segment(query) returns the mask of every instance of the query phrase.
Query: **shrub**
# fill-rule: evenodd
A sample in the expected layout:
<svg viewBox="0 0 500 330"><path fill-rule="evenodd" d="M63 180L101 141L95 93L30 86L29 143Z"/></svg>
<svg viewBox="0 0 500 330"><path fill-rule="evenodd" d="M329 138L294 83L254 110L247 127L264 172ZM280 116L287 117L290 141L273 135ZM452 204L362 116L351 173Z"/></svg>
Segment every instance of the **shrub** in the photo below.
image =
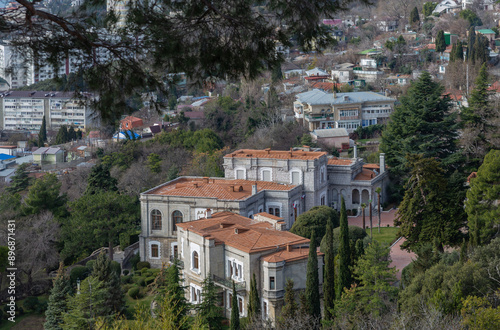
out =
<svg viewBox="0 0 500 330"><path fill-rule="evenodd" d="M143 270L141 269L148 268L149 270L150 266L150 263L145 261L141 261L139 263L138 261L136 268L139 270Z"/></svg>
<svg viewBox="0 0 500 330"><path fill-rule="evenodd" d="M130 275L124 275L126 276L122 276L121 279L121 283L124 284L131 283L132 281L132 279Z"/></svg>
<svg viewBox="0 0 500 330"><path fill-rule="evenodd" d="M141 294L140 289L140 287L135 286L130 289L129 288L128 294L131 298L135 299L139 299Z"/></svg>
<svg viewBox="0 0 500 330"><path fill-rule="evenodd" d="M83 279L87 278L90 273L89 269L87 267L83 266L77 266L70 270L70 280L72 284L75 284L77 281L77 279L80 279L80 281L85 280Z"/></svg>
<svg viewBox="0 0 500 330"><path fill-rule="evenodd" d="M154 282L154 281L156 277L154 276L149 276L151 277L147 277L145 280L145 284L148 285Z"/></svg>
<svg viewBox="0 0 500 330"><path fill-rule="evenodd" d="M44 314L48 307L48 302L46 301L40 301L35 310L35 313L38 314Z"/></svg>
<svg viewBox="0 0 500 330"><path fill-rule="evenodd" d="M121 266L119 262L115 261L111 261L111 267L112 271L114 271L119 277L121 274Z"/></svg>
<svg viewBox="0 0 500 330"><path fill-rule="evenodd" d="M146 285L145 282L145 278L141 276L137 276L135 277L134 278L134 282L141 286L145 286Z"/></svg>
<svg viewBox="0 0 500 330"><path fill-rule="evenodd" d="M23 303L24 308L28 311L35 311L39 303L38 297L32 296L26 298Z"/></svg>
<svg viewBox="0 0 500 330"><path fill-rule="evenodd" d="M138 252L137 254L135 254L132 258L131 256L130 262L132 266L132 267L135 271L137 269L137 265L140 261L140 256Z"/></svg>
<svg viewBox="0 0 500 330"><path fill-rule="evenodd" d="M123 272L123 275L127 276L129 274L129 270L125 269Z"/></svg>
<svg viewBox="0 0 500 330"><path fill-rule="evenodd" d="M95 264L95 260L91 260L86 263L86 266L91 274L92 270L93 272L93 268Z"/></svg>

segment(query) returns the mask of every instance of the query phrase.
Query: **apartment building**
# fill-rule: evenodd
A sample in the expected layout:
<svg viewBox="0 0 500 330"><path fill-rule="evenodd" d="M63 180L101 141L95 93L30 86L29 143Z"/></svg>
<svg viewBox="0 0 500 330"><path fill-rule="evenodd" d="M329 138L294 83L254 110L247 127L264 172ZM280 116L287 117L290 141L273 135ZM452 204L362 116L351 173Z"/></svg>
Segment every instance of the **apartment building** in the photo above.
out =
<svg viewBox="0 0 500 330"><path fill-rule="evenodd" d="M306 285L306 270L310 240L282 230L282 219L266 213L256 214L253 219L229 212L221 212L213 214L208 213L206 218L178 225L177 238L179 245L176 256L180 262L184 284L187 288L187 299L195 305L201 302L202 281L210 275L218 287L226 317L230 317L232 299L237 299L240 316L248 316L248 299L250 292L250 279L255 274L261 305L262 316L266 319L275 320L282 308L285 289L286 279L293 279L295 290L304 290ZM323 254L317 251L319 279L321 285L323 277ZM159 242L151 242L148 254L161 258L157 251ZM232 280L236 285L236 296L232 289Z"/></svg>
<svg viewBox="0 0 500 330"><path fill-rule="evenodd" d="M74 98L74 94L69 92L25 91L8 91L0 94L0 128L6 130L28 130L34 133L38 133L45 115L46 121L47 129L52 130L57 130L63 125L72 126L76 129L84 130L96 123L97 120L88 105L83 103Z"/></svg>
<svg viewBox="0 0 500 330"><path fill-rule="evenodd" d="M387 122L388 118L394 109L395 99L390 98L375 92L327 93L314 88L313 90L296 95L296 100L294 103L294 111L296 120L308 128L311 132L318 129L333 128L345 128L348 132L352 132L360 126L368 126Z"/></svg>

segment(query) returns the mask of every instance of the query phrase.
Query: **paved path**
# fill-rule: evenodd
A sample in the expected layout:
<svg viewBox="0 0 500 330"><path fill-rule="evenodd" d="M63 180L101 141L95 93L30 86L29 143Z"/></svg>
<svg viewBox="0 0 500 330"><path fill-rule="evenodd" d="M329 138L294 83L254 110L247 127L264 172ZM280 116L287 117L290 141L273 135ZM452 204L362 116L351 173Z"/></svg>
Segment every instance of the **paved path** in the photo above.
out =
<svg viewBox="0 0 500 330"><path fill-rule="evenodd" d="M417 256L413 253L410 253L405 250L401 250L401 245L405 240L401 238L391 249L391 257L392 261L389 267L396 267L397 271L398 271L396 275L399 281L401 279L401 275L402 269L408 265ZM394 219L396 215L396 208L386 212L382 212L381 217L381 226L384 227L389 226L394 226ZM354 217L348 217L349 225L352 225L362 227L362 215ZM378 215L374 214L372 216L373 226L375 229L378 225ZM367 226L369 227L369 214L366 210L365 221Z"/></svg>

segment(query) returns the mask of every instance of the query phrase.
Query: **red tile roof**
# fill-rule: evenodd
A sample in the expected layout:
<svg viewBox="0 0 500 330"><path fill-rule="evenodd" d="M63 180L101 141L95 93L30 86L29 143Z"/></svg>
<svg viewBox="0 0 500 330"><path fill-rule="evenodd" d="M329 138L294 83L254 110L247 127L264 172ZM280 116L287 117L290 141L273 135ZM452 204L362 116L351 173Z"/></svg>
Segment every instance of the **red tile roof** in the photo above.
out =
<svg viewBox="0 0 500 330"><path fill-rule="evenodd" d="M328 161L328 165L339 165L343 166L347 165L351 165L353 161L352 159L340 159L333 157L335 158L329 158Z"/></svg>
<svg viewBox="0 0 500 330"><path fill-rule="evenodd" d="M216 198L222 200L243 200L252 195L252 185L257 185L257 191L268 190L275 190L286 191L294 188L297 186L265 181L235 180L207 178L194 178L184 177L145 193L145 194L150 195L178 196L193 197L199 197Z"/></svg>
<svg viewBox="0 0 500 330"><path fill-rule="evenodd" d="M226 158L257 158L280 159L296 159L307 160L318 159L323 156L328 154L326 152L310 151L297 150L285 151L281 151L268 149L262 150L244 149L240 149L223 157Z"/></svg>
<svg viewBox="0 0 500 330"><path fill-rule="evenodd" d="M280 251L275 252L261 259L268 262L275 263L285 261L289 262L302 259L308 259L309 249L308 247L296 247L289 250L288 249L284 249ZM317 255L324 255L318 250Z"/></svg>
<svg viewBox="0 0 500 330"><path fill-rule="evenodd" d="M372 171L368 169L364 168L363 168L361 172L359 174L358 173L354 179L355 180L369 181L370 180L376 177L376 174Z"/></svg>
<svg viewBox="0 0 500 330"><path fill-rule="evenodd" d="M230 212L220 212L214 214L208 219L204 219L183 223L176 224L182 229L196 233L208 239L214 239L216 244L222 244L222 243L248 253L260 252L268 250L274 250L280 247L285 247L288 245L309 243L309 239L301 237L292 233L285 231L273 230L273 226L271 223L261 222Z"/></svg>
<svg viewBox="0 0 500 330"><path fill-rule="evenodd" d="M500 93L500 83L499 81L495 81L488 89L489 91L493 91L497 93Z"/></svg>

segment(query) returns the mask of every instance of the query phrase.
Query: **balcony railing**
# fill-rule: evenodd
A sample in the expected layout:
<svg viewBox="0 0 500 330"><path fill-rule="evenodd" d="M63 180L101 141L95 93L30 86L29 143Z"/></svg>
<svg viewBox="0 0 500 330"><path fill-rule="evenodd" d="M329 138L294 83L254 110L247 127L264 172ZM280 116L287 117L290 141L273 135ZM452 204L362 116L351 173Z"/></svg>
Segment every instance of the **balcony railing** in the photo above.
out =
<svg viewBox="0 0 500 330"><path fill-rule="evenodd" d="M232 284L233 281L229 279L218 277L220 276L212 275L215 283L228 289L232 290L233 287ZM246 281L240 282L235 281L235 286L237 291L245 291L246 289Z"/></svg>
<svg viewBox="0 0 500 330"><path fill-rule="evenodd" d="M284 297L284 290L264 290L264 296L265 298L278 299Z"/></svg>
<svg viewBox="0 0 500 330"><path fill-rule="evenodd" d="M333 115L328 116L319 114L305 114L305 118L309 119L310 120L332 120L333 122L334 118Z"/></svg>

